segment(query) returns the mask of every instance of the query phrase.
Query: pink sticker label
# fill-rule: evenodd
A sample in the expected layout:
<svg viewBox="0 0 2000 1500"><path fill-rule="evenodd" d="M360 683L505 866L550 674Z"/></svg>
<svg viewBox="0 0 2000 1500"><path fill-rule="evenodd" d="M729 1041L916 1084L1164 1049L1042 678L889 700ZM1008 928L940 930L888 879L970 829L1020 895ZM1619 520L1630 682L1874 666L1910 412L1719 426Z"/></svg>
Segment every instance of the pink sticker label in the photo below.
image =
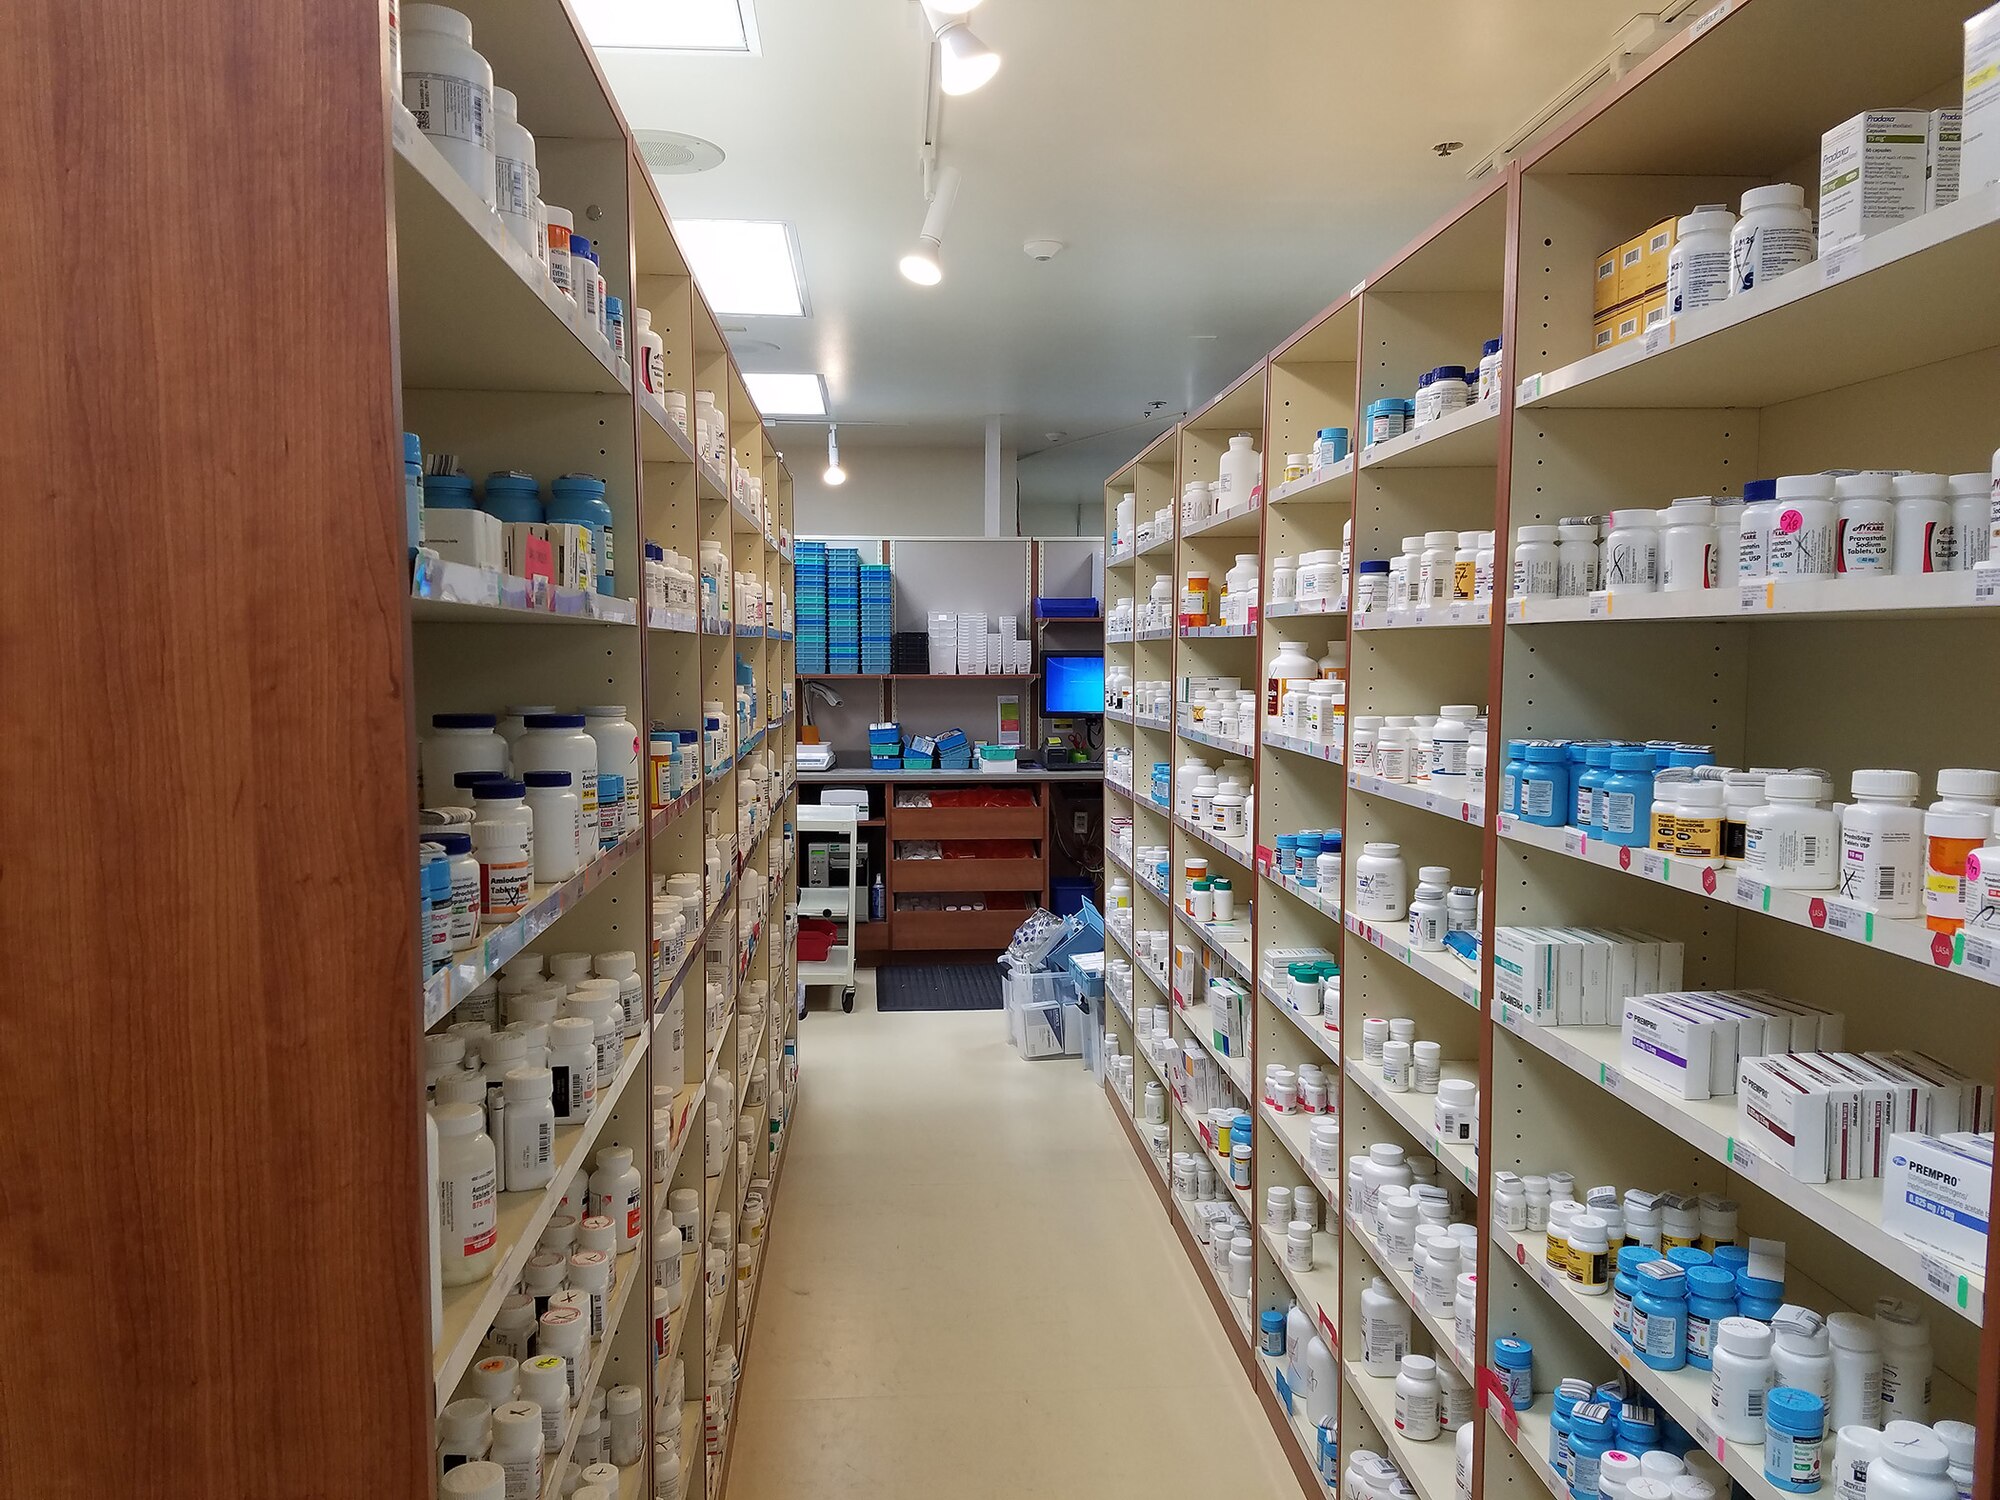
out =
<svg viewBox="0 0 2000 1500"><path fill-rule="evenodd" d="M1788 508L1779 513L1775 527L1778 532L1785 534L1796 533L1804 527L1802 512Z"/></svg>

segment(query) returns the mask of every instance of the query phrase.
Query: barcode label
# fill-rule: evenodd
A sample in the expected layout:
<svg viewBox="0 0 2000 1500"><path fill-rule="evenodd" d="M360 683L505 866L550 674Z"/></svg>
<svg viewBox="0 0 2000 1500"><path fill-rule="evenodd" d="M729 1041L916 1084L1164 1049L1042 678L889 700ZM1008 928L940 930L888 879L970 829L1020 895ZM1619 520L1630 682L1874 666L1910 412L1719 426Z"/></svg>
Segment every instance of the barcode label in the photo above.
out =
<svg viewBox="0 0 2000 1500"><path fill-rule="evenodd" d="M1752 612L1764 608L1765 589L1762 583L1746 583L1739 586L1738 610L1742 612Z"/></svg>
<svg viewBox="0 0 2000 1500"><path fill-rule="evenodd" d="M1661 852L1648 850L1641 853L1640 862L1640 872L1646 878L1657 881L1665 879L1667 871L1667 859Z"/></svg>
<svg viewBox="0 0 2000 1500"><path fill-rule="evenodd" d="M1884 902L1891 900L1895 894L1896 869L1888 864L1878 870L1876 900Z"/></svg>
<svg viewBox="0 0 2000 1500"><path fill-rule="evenodd" d="M1872 922L1870 912L1843 902L1827 901L1825 905L1826 917L1825 930L1860 941L1872 941ZM1884 870L1885 874L1893 886L1894 870ZM1884 891L1881 899L1886 899L1892 892Z"/></svg>
<svg viewBox="0 0 2000 1500"><path fill-rule="evenodd" d="M1733 0L1719 0L1719 2L1695 21L1689 29L1690 41L1698 38L1727 15L1732 7Z"/></svg>
<svg viewBox="0 0 2000 1500"><path fill-rule="evenodd" d="M2000 952L1991 941L1966 934L1963 938L1962 945L1961 964L1963 968L1987 975L2000 973Z"/></svg>

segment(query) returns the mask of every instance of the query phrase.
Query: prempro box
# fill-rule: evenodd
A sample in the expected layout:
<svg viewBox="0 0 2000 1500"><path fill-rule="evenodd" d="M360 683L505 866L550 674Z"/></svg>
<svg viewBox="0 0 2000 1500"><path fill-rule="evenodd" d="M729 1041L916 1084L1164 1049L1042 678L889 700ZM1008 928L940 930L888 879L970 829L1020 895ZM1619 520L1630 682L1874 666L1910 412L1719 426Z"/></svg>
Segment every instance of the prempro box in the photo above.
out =
<svg viewBox="0 0 2000 1500"><path fill-rule="evenodd" d="M1982 1152L1931 1137L1899 1133L1890 1138L1883 1180L1882 1227L1908 1241L1934 1249L1972 1270L1983 1271L1986 1263L1992 1170L1990 1141Z"/></svg>
<svg viewBox="0 0 2000 1500"><path fill-rule="evenodd" d="M1738 1071L1738 1133L1749 1145L1799 1182L1823 1185L1829 1178L1829 1113L1827 1093L1791 1072L1782 1057L1743 1058Z"/></svg>
<svg viewBox="0 0 2000 1500"><path fill-rule="evenodd" d="M1924 211L1930 114L1921 110L1869 110L1823 134L1820 165L1819 254L1851 240L1867 237L1919 216Z"/></svg>

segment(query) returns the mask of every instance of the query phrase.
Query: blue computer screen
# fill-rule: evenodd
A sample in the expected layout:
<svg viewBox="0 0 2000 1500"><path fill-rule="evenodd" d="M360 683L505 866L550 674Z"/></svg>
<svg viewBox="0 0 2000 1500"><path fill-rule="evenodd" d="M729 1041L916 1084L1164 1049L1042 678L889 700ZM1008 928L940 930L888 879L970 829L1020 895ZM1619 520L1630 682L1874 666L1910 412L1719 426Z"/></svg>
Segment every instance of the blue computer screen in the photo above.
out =
<svg viewBox="0 0 2000 1500"><path fill-rule="evenodd" d="M1101 715L1104 711L1104 656L1100 653L1081 653L1067 654L1049 653L1044 656L1042 712L1046 715Z"/></svg>

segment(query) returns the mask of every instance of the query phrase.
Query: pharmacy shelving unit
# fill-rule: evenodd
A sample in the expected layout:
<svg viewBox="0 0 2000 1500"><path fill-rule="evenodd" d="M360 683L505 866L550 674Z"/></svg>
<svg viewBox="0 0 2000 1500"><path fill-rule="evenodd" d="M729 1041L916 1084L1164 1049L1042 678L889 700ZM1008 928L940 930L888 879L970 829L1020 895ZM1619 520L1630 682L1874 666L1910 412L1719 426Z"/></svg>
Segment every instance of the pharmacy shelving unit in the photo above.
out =
<svg viewBox="0 0 2000 1500"><path fill-rule="evenodd" d="M659 1171L634 1252L620 1256L591 1380L646 1390L653 1415L620 1497L652 1494L652 1440L695 1419L683 1493L709 1495L699 1424L718 1367L702 1363L703 1310L677 1312L685 1385L670 1392L651 1348L652 1242L667 1187L705 1181L706 991L715 933L736 948L746 877L781 881L756 972L768 1001L753 1059L727 1058L735 1104L764 1110L741 1179L776 1176L790 1094L771 1058L792 1049L784 834L763 834L693 922L687 959L650 963L652 880L701 866L706 826L735 843L744 769L627 820L572 879L536 889L526 910L425 975L417 877L419 741L438 712L619 703L634 724L698 725L704 645L685 623L643 613L642 541L657 537L694 556L703 525L691 446L481 198L418 127L392 71L392 7L256 8L192 0L168 20L125 16L141 67L80 74L73 93L122 144L38 122L16 138L50 178L22 191L46 202L60 173L88 169L89 300L130 310L130 360L83 362L77 331L57 318L10 323L8 353L95 371L16 434L19 458L70 496L44 519L75 567L12 596L8 685L69 722L108 725L106 685L146 731L81 734L64 754L118 828L125 863L162 872L159 891L105 927L101 868L62 856L35 814L9 824L9 854L34 863L39 896L9 904L8 932L38 989L147 999L81 1007L71 1033L118 1101L84 1110L74 1068L62 1099L49 1069L14 1078L10 1096L65 1162L66 1207L23 1171L11 1202L35 1235L60 1222L120 1224L119 1233L69 1235L50 1265L63 1308L26 1337L48 1384L33 1418L10 1402L0 1488L27 1491L35 1427L100 1433L67 1458L70 1489L186 1497L304 1488L343 1496L425 1496L437 1483L436 1424L578 1172L610 1146ZM494 1274L431 1299L421 1035L486 1009L481 987L521 951L634 952L647 1001L590 1116L554 1132L555 1182L498 1195ZM537 141L541 194L589 227L611 295L658 311L673 389L714 388L763 481L767 515L735 539L737 566L790 590L791 488L690 279L633 138L563 0L467 0L476 45ZM416 551L401 458L405 431L474 478L497 469L604 479L614 590L533 598L525 582ZM789 825L789 646L759 639L759 662L770 827ZM187 272L221 221L242 231L246 296ZM9 97L26 97L58 38L35 22L7 61ZM9 773L55 786L49 742L10 745ZM185 108L187 80L226 78L230 104ZM333 1359L365 1308L368 1374ZM227 1288L227 1316L199 1314L178 1289ZM221 1088L160 1087L198 1067L231 1081ZM663 1019L686 1000L683 1060ZM30 931L90 934L38 950Z"/></svg>
<svg viewBox="0 0 2000 1500"><path fill-rule="evenodd" d="M1654 931L1684 944L1686 984L1760 986L1842 1010L1849 1048L1921 1047L1989 1080L2000 1062L2000 946L1871 913L1837 895L1775 891L1730 864L1672 859L1501 815L1497 766L1511 737L1667 737L1712 745L1723 764L1827 766L1840 796L1854 767L1939 767L1993 764L2000 715L1969 665L2000 644L1995 582L1968 574L1552 601L1509 599L1511 543L1520 526L1738 489L1746 477L1841 467L1983 472L2000 433L1979 394L2000 370L2000 329L1982 292L2000 258L2000 186L1989 189L1607 353L1590 353L1596 254L1664 218L1771 181L1813 181L1820 133L1866 107L1949 104L1957 94L1962 6L1730 0L1684 18L1673 36L1236 384L1264 384L1266 485L1259 564L1338 544L1351 516L1355 560L1394 557L1404 536L1429 530L1498 532L1496 595L1487 607L1356 618L1328 634L1346 650L1352 714L1429 713L1458 702L1485 709L1494 771L1477 787L1395 783L1351 766L1351 735L1325 748L1266 731L1257 752L1253 953L1316 942L1340 955L1340 1014L1312 1025L1259 973L1253 1080L1267 1063L1337 1058L1343 1160L1384 1139L1431 1157L1480 1234L1478 1325L1462 1356L1453 1318L1426 1310L1366 1226L1326 1217L1333 1272L1289 1273L1266 1235L1252 1299L1258 1310L1299 1303L1331 1337L1342 1333L1341 1443L1387 1453L1426 1500L1452 1494L1451 1442L1413 1443L1393 1430L1391 1382L1364 1373L1353 1333L1361 1291L1375 1274L1412 1304L1413 1338L1475 1383L1475 1492L1485 1500L1565 1490L1548 1466L1550 1390L1560 1377L1623 1374L1682 1422L1745 1492L1770 1500L1759 1449L1722 1443L1708 1427L1699 1372L1655 1373L1618 1348L1603 1299L1579 1296L1545 1267L1541 1237L1504 1231L1489 1212L1492 1173L1570 1170L1579 1182L1723 1193L1739 1202L1742 1233L1784 1242L1788 1296L1824 1311L1900 1296L1927 1309L1937 1362L1932 1416L1969 1419L1981 1432L1975 1493L1993 1488L1992 1432L2000 1428L2000 1337L1984 1317L1989 1265L1959 1265L1884 1228L1879 1180L1803 1184L1738 1138L1736 1101L1674 1099L1626 1071L1614 1028L1539 1027L1495 1000L1490 943L1496 926L1584 923ZM1413 950L1405 933L1354 912L1351 872L1343 902L1266 872L1276 834L1314 826L1401 844L1408 870L1435 863L1482 890L1479 961ZM1290 482L1278 465L1381 395L1408 396L1421 369L1468 359L1496 333L1506 342L1493 400ZM1439 1141L1429 1095L1392 1092L1361 1054L1364 1017L1406 1015L1443 1048L1444 1074L1480 1083L1480 1145ZM1341 1186L1310 1169L1310 1120L1259 1104L1251 1202L1270 1184ZM1487 1351L1506 1333L1535 1345L1535 1404L1516 1413L1497 1397ZM1832 25L1843 38L1840 60L1787 73L1804 30ZM1311 1496L1314 1437L1297 1410L1276 1423ZM1170 819L1174 902L1185 856L1215 857L1211 840ZM1172 673L1210 671L1223 642L1176 639ZM1267 609L1254 671L1299 627ZM1201 529L1182 533L1179 560L1211 561ZM1247 1373L1276 1408L1270 1368ZM1779 97L1752 80L1798 77ZM1183 433L1182 459L1211 439Z"/></svg>

